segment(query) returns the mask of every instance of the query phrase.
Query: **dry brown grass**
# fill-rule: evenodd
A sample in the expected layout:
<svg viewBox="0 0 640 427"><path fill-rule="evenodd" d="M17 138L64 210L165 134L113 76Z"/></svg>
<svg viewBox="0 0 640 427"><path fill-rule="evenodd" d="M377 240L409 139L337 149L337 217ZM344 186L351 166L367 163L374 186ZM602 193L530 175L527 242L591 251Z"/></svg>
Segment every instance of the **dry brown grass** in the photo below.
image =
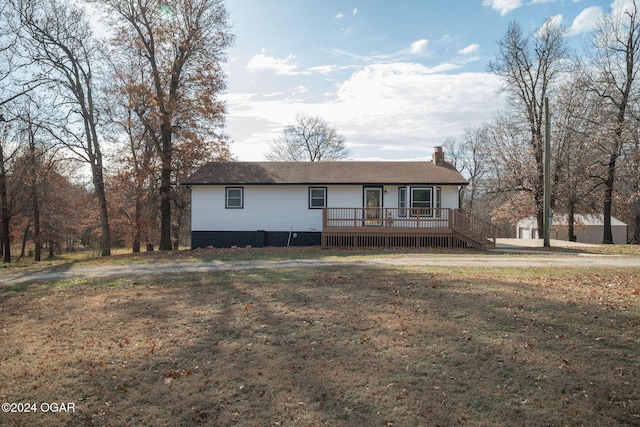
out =
<svg viewBox="0 0 640 427"><path fill-rule="evenodd" d="M0 413L0 424L13 426L88 425L185 426L200 425L283 426L287 425L446 426L614 426L640 426L640 268L613 272L586 270L559 273L551 270L418 268L378 269L343 266L330 269L281 270L117 279L109 282L92 280L28 285L0 295L0 402L74 402L76 413Z"/></svg>

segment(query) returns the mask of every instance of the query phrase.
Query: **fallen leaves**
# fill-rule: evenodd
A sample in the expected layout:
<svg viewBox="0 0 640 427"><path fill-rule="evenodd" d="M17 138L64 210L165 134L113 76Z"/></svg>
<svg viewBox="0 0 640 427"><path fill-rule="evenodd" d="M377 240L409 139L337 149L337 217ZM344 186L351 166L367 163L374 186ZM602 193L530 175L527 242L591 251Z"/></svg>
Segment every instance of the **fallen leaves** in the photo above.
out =
<svg viewBox="0 0 640 427"><path fill-rule="evenodd" d="M146 288L122 286L86 290L81 304L67 297L47 295L46 304L25 300L7 312L2 349L3 372L10 372L0 390L16 390L26 397L52 395L53 391L67 390L72 398L82 398L84 415L96 425L163 425L228 424L263 425L381 424L414 425L459 423L460 414L487 425L499 418L506 424L535 425L542 416L549 425L565 425L567 415L578 424L609 425L613 414L627 421L638 411L638 374L634 371L639 355L638 284L620 272L577 275L538 271L505 278L483 273L436 274L419 270L372 270L363 268L337 272L316 270L269 272L265 280L234 274L232 286L225 276L185 275L194 285L186 285L186 280Z"/></svg>

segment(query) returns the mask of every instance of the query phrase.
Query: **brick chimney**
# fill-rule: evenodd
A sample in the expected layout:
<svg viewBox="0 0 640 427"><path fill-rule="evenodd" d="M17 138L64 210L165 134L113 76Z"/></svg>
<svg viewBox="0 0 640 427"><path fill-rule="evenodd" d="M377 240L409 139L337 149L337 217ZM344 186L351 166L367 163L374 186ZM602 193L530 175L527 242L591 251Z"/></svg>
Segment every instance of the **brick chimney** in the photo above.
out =
<svg viewBox="0 0 640 427"><path fill-rule="evenodd" d="M445 163L445 157L442 146L436 146L433 155L432 160L433 158L433 163L437 165L441 165Z"/></svg>

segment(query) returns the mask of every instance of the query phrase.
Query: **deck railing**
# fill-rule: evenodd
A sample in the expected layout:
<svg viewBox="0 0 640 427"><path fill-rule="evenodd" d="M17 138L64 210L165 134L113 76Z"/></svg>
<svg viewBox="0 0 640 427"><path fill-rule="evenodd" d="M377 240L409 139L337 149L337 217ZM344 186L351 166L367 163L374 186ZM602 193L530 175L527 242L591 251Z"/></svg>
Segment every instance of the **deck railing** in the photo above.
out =
<svg viewBox="0 0 640 427"><path fill-rule="evenodd" d="M343 228L376 227L413 228L451 228L452 210L445 208L325 208L323 211L323 229L337 227Z"/></svg>
<svg viewBox="0 0 640 427"><path fill-rule="evenodd" d="M497 227L493 224L477 216L464 211L465 210L456 210L454 213L454 223L453 221L454 230L465 236L472 238L477 241L484 243L484 249L494 248L496 244L497 234Z"/></svg>
<svg viewBox="0 0 640 427"><path fill-rule="evenodd" d="M419 237L434 237L454 244L467 245L481 249L487 249L495 246L496 227L489 223L462 211L448 208L363 208L323 208L323 234L327 243L331 240L327 237L339 237L341 242L357 241L368 242L375 237L381 241L388 242L393 242L409 238L413 245L418 245ZM369 236L372 238L363 240L361 236ZM360 236L351 240L349 236ZM361 243L357 245L364 245L369 243Z"/></svg>

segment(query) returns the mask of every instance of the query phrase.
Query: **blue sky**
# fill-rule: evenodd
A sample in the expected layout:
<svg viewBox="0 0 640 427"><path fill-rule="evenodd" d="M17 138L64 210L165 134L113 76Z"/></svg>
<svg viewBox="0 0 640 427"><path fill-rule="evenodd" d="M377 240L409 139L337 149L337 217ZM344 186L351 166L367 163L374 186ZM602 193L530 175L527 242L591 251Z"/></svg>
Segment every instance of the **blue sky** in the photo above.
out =
<svg viewBox="0 0 640 427"><path fill-rule="evenodd" d="M226 0L236 44L228 50L228 88L225 97L228 108L227 131L233 141L232 151L239 161L263 161L270 142L281 133L284 126L293 123L297 112L320 115L345 135L354 160L411 160L430 159L434 146L441 145L446 138L462 138L465 128L478 126L492 118L496 111L504 107L499 80L487 72L487 66L497 53L497 40L502 38L510 21L517 21L525 31L535 33L546 20L553 19L570 27L569 43L580 51L589 41L591 32L598 18L627 0L541 0Z"/></svg>

